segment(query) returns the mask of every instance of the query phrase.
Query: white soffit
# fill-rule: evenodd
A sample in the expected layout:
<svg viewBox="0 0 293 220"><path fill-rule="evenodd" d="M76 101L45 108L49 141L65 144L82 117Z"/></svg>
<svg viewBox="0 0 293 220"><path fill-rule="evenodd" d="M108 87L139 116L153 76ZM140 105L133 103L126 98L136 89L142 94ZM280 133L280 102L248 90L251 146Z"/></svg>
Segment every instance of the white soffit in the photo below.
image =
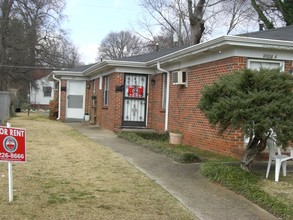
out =
<svg viewBox="0 0 293 220"><path fill-rule="evenodd" d="M293 51L293 41L283 41L267 39L253 38L248 37L232 36L223 36L210 41L195 45L189 47L168 55L159 58L151 61L147 63L148 66L152 66L159 62L162 64L172 62L177 60L184 59L188 56L199 54L205 52L219 50L220 48L224 48L232 46L242 47L259 48L265 48L269 49Z"/></svg>

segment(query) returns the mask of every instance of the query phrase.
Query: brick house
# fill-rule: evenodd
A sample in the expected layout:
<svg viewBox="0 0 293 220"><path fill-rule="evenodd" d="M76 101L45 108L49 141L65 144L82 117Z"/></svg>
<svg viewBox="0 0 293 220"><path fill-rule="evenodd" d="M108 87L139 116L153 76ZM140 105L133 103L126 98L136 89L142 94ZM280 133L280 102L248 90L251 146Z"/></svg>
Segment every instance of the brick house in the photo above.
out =
<svg viewBox="0 0 293 220"><path fill-rule="evenodd" d="M199 110L197 104L201 96L200 92L204 86L210 84L224 74L228 74L233 71L245 68L257 69L261 67L270 68L280 68L285 71L293 71L293 26L236 36L223 36L201 44L178 48L172 48L142 55L113 60L105 60L91 65L64 71L52 71L51 76L59 83L56 95L59 94L59 119L63 121L74 119L83 120L85 112L90 114L90 122L113 131L123 128L150 128L160 132L176 130L184 134L183 143L189 145L239 158L244 149L244 138L240 132L227 133L219 137L217 130L212 129L207 120Z"/></svg>

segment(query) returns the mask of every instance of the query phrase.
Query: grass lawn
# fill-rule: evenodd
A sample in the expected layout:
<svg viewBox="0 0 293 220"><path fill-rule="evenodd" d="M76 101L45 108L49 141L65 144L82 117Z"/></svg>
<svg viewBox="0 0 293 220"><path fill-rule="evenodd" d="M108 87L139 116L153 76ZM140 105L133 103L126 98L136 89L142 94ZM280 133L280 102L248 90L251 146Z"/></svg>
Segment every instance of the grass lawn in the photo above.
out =
<svg viewBox="0 0 293 220"><path fill-rule="evenodd" d="M179 202L157 184L130 165L118 155L106 148L95 143L63 123L49 120L44 116L36 114L27 115L21 114L11 120L12 127L27 128L27 163L13 163L14 199L12 203L8 203L7 168L7 163L0 163L1 176L0 187L1 219L11 219L15 220L32 219L116 219L196 219L193 215Z"/></svg>
<svg viewBox="0 0 293 220"><path fill-rule="evenodd" d="M274 179L273 174L270 175L269 179L265 179L265 173L257 171L249 172L244 171L240 169L239 165L230 165L218 163L206 163L201 166L201 173L212 181L219 183L229 189L243 196L262 207L268 211L281 219L293 219L293 177L292 173L288 173L286 177L280 177L280 182L275 182Z"/></svg>

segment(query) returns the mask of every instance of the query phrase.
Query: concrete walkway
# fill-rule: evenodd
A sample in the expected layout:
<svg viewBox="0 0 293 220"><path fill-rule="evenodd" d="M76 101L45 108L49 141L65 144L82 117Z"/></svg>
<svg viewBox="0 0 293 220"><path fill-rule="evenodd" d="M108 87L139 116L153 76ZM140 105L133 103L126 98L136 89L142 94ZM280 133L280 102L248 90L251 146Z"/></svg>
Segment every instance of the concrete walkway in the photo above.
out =
<svg viewBox="0 0 293 220"><path fill-rule="evenodd" d="M167 191L175 197L191 211L198 219L207 220L254 220L266 220L277 219L271 214L244 198L218 185L212 183L205 179L199 172L200 164L180 164L160 154L151 151L143 147L119 138L113 132L94 126L90 126L79 123L69 123L73 128L91 139L97 143L110 148L115 152L119 154L126 160L159 184Z"/></svg>

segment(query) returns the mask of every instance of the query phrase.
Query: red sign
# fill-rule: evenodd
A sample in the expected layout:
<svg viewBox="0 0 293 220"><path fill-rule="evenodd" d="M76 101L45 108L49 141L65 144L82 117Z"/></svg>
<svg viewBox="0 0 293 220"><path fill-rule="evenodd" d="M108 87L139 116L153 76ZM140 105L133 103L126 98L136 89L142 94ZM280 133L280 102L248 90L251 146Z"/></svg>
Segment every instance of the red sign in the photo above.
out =
<svg viewBox="0 0 293 220"><path fill-rule="evenodd" d="M21 128L12 128L4 127L0 126L0 161L15 162L26 162L26 130Z"/></svg>
<svg viewBox="0 0 293 220"><path fill-rule="evenodd" d="M130 85L128 88L128 97L141 98L145 97L144 96L143 91L144 93L144 88L145 87L141 86Z"/></svg>

